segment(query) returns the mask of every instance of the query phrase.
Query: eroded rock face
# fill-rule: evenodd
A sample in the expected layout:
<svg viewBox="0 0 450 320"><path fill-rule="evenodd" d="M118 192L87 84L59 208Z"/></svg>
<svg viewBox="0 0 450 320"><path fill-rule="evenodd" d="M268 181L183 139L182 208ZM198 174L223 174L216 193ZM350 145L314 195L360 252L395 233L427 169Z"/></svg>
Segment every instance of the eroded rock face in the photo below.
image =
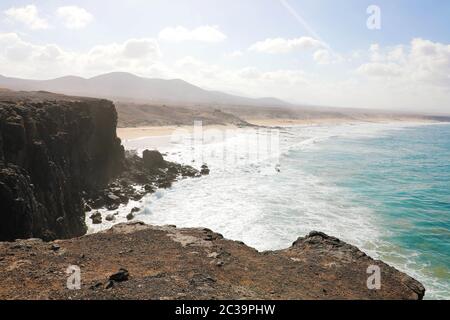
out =
<svg viewBox="0 0 450 320"><path fill-rule="evenodd" d="M0 243L0 272L3 276L0 292L0 299L83 299L307 299L422 299L425 289L418 281L380 261L372 259L356 248L338 239L316 232L298 240L292 247L284 250L260 252L242 243L228 240L219 234L205 228L181 229L171 226L150 226L137 221L126 224L119 224L107 231L74 239L58 241L52 244L29 240L12 243ZM82 286L80 290L68 290L65 285L67 280L66 268L68 264L81 266ZM379 266L381 273L381 286L379 290L368 289L366 282L369 276L366 269L372 265ZM28 283L27 290L23 290L23 283ZM58 250L51 249L56 243Z"/></svg>
<svg viewBox="0 0 450 320"><path fill-rule="evenodd" d="M39 237L46 240L79 236L85 233L84 214L82 195L102 187L123 170L124 162L124 150L116 134L117 115L113 104L107 100L66 98L54 100L14 96L5 97L0 93L0 240L13 240L19 238Z"/></svg>

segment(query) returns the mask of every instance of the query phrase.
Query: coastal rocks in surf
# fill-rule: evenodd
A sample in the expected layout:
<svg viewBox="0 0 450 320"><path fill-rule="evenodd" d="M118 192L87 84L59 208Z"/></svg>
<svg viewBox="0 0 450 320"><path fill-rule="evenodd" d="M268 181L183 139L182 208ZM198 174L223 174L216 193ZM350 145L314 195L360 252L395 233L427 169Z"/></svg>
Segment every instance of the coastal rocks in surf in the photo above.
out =
<svg viewBox="0 0 450 320"><path fill-rule="evenodd" d="M102 222L102 217L101 213L97 211L98 212L96 212L90 216L90 220L91 219L93 224L101 224Z"/></svg>
<svg viewBox="0 0 450 320"><path fill-rule="evenodd" d="M112 182L104 188L91 193L86 198L87 205L93 209L106 208L111 211L117 210L120 204L126 204L131 200L139 201L147 194L152 193L159 188L170 188L173 182L183 178L192 177L200 177L202 173L190 166L186 166L164 160L162 154L155 150L144 150L143 157L139 157L135 152L129 151L125 151L125 170Z"/></svg>
<svg viewBox="0 0 450 320"><path fill-rule="evenodd" d="M129 221L134 219L135 218L135 214L139 212L140 210L140 208L136 207L132 209L131 209L130 213L126 216L127 220Z"/></svg>
<svg viewBox="0 0 450 320"><path fill-rule="evenodd" d="M144 150L143 153L143 161L144 165L147 169L152 170L165 167L166 166L166 162L165 162L161 153L155 150Z"/></svg>
<svg viewBox="0 0 450 320"><path fill-rule="evenodd" d="M116 134L117 114L113 104L105 100L69 97L42 92L28 93L7 91L0 94L0 240L13 240L19 238L39 237L46 240L79 236L85 233L83 194L101 188L122 171L125 163L124 150Z"/></svg>
<svg viewBox="0 0 450 320"><path fill-rule="evenodd" d="M209 175L210 171L210 170L206 164L203 164L201 168L201 172L200 170L201 175Z"/></svg>
<svg viewBox="0 0 450 320"><path fill-rule="evenodd" d="M338 239L319 232L313 232L303 238L299 238L289 249L260 252L240 242L227 240L219 234L205 228L181 229L171 226L151 226L137 221L126 224L119 224L106 231L70 240L57 241L58 250L49 255L49 244L39 241L23 240L12 243L0 243L0 272L8 282L0 288L0 299L189 299L255 299L420 299L424 296L424 288L419 282L380 261L371 258L356 248ZM57 273L52 270L66 270L68 261L60 257L61 250L67 258L79 265L86 256L89 262L84 263L81 290L68 290L60 284L67 282L67 275L63 272ZM370 266L378 266L381 272L381 287L377 290L367 288L367 281L370 276L367 271ZM28 290L22 289L26 281ZM39 277L35 276L39 269Z"/></svg>

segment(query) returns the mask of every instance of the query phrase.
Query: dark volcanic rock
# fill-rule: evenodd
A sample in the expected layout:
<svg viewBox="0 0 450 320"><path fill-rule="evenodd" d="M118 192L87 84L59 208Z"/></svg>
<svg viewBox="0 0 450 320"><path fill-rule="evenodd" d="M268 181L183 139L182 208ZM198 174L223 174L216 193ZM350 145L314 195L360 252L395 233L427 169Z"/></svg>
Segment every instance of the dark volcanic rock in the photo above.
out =
<svg viewBox="0 0 450 320"><path fill-rule="evenodd" d="M152 170L152 169L156 169L165 167L166 163L163 158L163 157L159 151L153 150L145 150L143 153L143 162L145 167Z"/></svg>
<svg viewBox="0 0 450 320"><path fill-rule="evenodd" d="M146 194L154 192L157 188L170 188L174 182L181 178L192 177L200 177L201 175L199 171L190 166L186 166L164 160L161 154L157 151L144 150L143 157L139 157L135 152L129 151L125 152L125 170L111 183L105 188L89 195L88 200L88 206L97 209L104 207L110 210L116 210L121 203L127 203L130 199L138 201ZM139 185L143 188L134 188Z"/></svg>
<svg viewBox="0 0 450 320"><path fill-rule="evenodd" d="M101 224L102 222L102 217L101 213L97 211L98 212L93 213L90 217L90 220L91 218L93 224Z"/></svg>
<svg viewBox="0 0 450 320"><path fill-rule="evenodd" d="M85 211L81 192L91 192L102 187L123 170L124 164L124 150L116 134L117 114L114 106L111 102L104 100L77 98L58 96L58 100L39 99L39 93L35 93L32 99L19 92L16 97L10 93L5 97L0 93L0 104L0 240L13 240L17 238L39 237L46 240L79 236L86 232L84 220Z"/></svg>
<svg viewBox="0 0 450 320"><path fill-rule="evenodd" d="M125 269L124 268L120 268L120 270L116 273L110 276L109 279L109 280L119 282L127 281L129 278L129 272Z"/></svg>
<svg viewBox="0 0 450 320"><path fill-rule="evenodd" d="M200 173L202 174L200 175L209 175L210 171L210 170L206 164L205 164L203 165L202 165Z"/></svg>

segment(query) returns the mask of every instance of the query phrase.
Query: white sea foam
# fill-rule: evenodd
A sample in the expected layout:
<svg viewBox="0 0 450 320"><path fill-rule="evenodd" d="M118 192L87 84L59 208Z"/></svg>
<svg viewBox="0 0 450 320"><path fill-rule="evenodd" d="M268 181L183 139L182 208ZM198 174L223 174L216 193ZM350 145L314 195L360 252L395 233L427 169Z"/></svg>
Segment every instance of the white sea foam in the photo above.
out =
<svg viewBox="0 0 450 320"><path fill-rule="evenodd" d="M370 209L353 205L347 195L337 188L298 168L293 170L286 155L293 150L318 147L320 141L347 134L372 136L381 130L383 126L367 124L368 125L316 126L305 126L282 130L280 136L281 172L277 174L276 167L280 159L268 158L258 161L248 161L248 153L242 153L248 137L246 132L237 132L226 141L204 145L204 160L212 170L210 176L199 179L190 179L179 182L171 189L146 197L143 205L146 209L138 218L146 222L156 224L175 224L182 227L190 227L201 226L213 229L231 239L241 240L260 250L276 249L288 246L299 236L303 236L313 230L320 230L340 237L357 245L369 248L374 247L378 234ZM164 150L168 159L187 164L192 164L192 154L189 144L176 144ZM225 143L234 147L226 149L230 158L244 159L240 162L223 163L222 154L211 152L220 148ZM133 145L140 152L147 147L144 145Z"/></svg>
<svg viewBox="0 0 450 320"><path fill-rule="evenodd" d="M380 134L387 129L401 129L413 124L347 124L334 126L300 126L281 130L279 137L280 141L278 152L267 158L255 160L246 149L249 137L248 132L241 130L237 130L228 135L226 140L202 145L203 156L202 160L208 164L211 170L210 176L199 179L184 180L174 185L173 189L160 191L145 198L141 205L144 209L138 219L155 224L175 224L182 227L191 227L200 226L207 227L222 233L228 238L241 240L260 250L274 249L286 247L299 236L303 236L313 230L320 230L332 234L375 253L379 232L376 228L375 218L370 209L354 205L348 195L338 188L300 169L292 170L284 157L294 150L303 150L307 148L320 148L320 141L345 136L372 137ZM194 159L190 137L184 137L184 143L175 142L159 147L160 151L165 153L168 160L198 166L203 163L192 163ZM153 137L128 141L126 147L141 152L154 142ZM223 162L223 153L213 152L219 149L225 150L227 158L243 160ZM281 156L281 173L275 171ZM264 131L258 135L267 135ZM130 208L126 207L123 214Z"/></svg>

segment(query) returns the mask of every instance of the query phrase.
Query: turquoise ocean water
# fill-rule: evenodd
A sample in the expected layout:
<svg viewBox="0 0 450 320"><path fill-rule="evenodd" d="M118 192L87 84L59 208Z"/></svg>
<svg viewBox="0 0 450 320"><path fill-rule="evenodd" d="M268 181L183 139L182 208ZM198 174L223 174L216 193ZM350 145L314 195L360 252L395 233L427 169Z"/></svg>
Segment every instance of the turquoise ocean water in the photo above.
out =
<svg viewBox="0 0 450 320"><path fill-rule="evenodd" d="M379 251L380 258L400 266L405 270L413 270L414 274L426 281L426 285L430 291L430 297L450 298L450 125L426 125L428 126L408 127L399 130L385 131L379 136L368 138L339 138L327 140L317 149L307 150L291 156L300 158L303 169L334 184L353 195L353 200L357 204L371 209L371 214L377 218L377 227L381 232L380 240L387 246Z"/></svg>

